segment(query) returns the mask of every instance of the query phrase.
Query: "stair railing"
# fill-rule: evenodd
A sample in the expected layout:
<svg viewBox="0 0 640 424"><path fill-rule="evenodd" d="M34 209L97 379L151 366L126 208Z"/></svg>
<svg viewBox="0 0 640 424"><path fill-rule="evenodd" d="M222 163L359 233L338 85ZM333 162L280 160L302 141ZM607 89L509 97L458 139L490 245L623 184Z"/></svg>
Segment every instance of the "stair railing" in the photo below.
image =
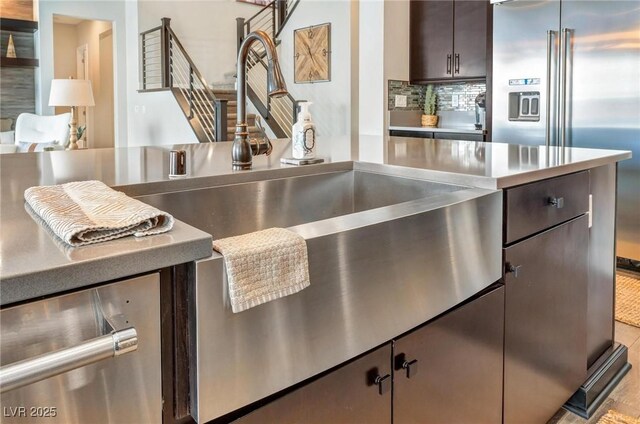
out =
<svg viewBox="0 0 640 424"><path fill-rule="evenodd" d="M144 32L140 34L141 52L141 73L142 91L162 90L167 89L172 90L190 124L201 142L227 141L227 99L217 99L204 78L197 68L170 26L170 18L162 18L162 25Z"/></svg>
<svg viewBox="0 0 640 424"><path fill-rule="evenodd" d="M290 94L277 98L272 98L267 95L267 71L268 67L265 61L266 52L261 43L255 43L249 50L246 79L247 83L247 93L253 104L277 137L291 137L291 128L297 117L298 102ZM266 32L275 40L297 4L300 0L274 0L248 19L242 18L237 18L237 32L238 50L244 37L253 31L262 30Z"/></svg>

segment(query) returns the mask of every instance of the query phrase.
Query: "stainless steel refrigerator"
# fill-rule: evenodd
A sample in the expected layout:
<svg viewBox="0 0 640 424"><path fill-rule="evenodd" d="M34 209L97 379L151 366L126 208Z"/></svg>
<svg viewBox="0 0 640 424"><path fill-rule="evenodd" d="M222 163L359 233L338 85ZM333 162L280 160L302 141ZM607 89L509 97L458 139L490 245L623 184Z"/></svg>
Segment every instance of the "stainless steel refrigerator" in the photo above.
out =
<svg viewBox="0 0 640 424"><path fill-rule="evenodd" d="M635 0L607 1L579 0L515 0L509 1L491 0L494 4L493 73L493 141L521 144L632 150L633 158L620 163L618 170L617 256L640 261L640 2Z"/></svg>

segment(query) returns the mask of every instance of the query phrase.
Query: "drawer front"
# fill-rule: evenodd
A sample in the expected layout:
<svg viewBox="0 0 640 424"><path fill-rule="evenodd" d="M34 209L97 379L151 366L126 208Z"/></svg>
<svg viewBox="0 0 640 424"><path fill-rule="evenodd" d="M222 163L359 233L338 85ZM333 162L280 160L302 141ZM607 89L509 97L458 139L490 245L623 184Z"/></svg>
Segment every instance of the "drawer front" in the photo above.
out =
<svg viewBox="0 0 640 424"><path fill-rule="evenodd" d="M0 364L3 368L23 360L31 360L38 355L53 356L52 352L68 351L57 356L57 361L69 363L72 370L1 393L3 414L0 420L1 424L54 423L74 424L89 423L113 424L126 423L160 423L162 419L159 288L159 275L155 273L115 283L5 309L0 312ZM95 351L96 341L109 334L111 324L117 329L133 327L137 335L137 349L117 356L105 355L100 359L91 353L92 363L84 366L82 359L87 359L90 352ZM67 349L83 346L82 356ZM53 363L47 362L41 369L52 368Z"/></svg>
<svg viewBox="0 0 640 424"><path fill-rule="evenodd" d="M508 244L588 212L589 180L588 170L577 173L563 176L528 184L505 190L505 221L504 242Z"/></svg>

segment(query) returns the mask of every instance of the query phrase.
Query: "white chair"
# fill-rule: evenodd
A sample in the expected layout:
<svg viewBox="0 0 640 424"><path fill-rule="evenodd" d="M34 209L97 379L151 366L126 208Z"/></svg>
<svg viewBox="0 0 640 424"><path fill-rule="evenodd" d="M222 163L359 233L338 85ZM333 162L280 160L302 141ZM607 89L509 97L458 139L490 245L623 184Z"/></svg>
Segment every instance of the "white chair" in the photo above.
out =
<svg viewBox="0 0 640 424"><path fill-rule="evenodd" d="M23 113L18 116L15 127L15 142L42 143L49 143L54 142L65 148L69 142L70 129L69 126L71 114L67 113L51 116L44 116L27 113Z"/></svg>
<svg viewBox="0 0 640 424"><path fill-rule="evenodd" d="M62 150L69 145L70 130L69 125L71 114L67 113L51 116L44 116L27 113L23 113L18 116L15 124L14 145L3 145L0 153L14 153L17 151L42 151L46 148L56 150Z"/></svg>

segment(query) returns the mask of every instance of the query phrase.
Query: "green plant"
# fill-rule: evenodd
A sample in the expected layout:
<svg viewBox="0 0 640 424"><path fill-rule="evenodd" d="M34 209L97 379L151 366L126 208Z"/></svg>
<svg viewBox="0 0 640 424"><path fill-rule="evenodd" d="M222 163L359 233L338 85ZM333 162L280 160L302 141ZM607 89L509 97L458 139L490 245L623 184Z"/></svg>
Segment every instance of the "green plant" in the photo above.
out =
<svg viewBox="0 0 640 424"><path fill-rule="evenodd" d="M437 96L434 89L434 86L430 84L427 87L425 91L424 102L424 115L436 115L437 105Z"/></svg>
<svg viewBox="0 0 640 424"><path fill-rule="evenodd" d="M82 139L84 134L85 134L86 126L78 126L77 129L77 139L80 140Z"/></svg>

